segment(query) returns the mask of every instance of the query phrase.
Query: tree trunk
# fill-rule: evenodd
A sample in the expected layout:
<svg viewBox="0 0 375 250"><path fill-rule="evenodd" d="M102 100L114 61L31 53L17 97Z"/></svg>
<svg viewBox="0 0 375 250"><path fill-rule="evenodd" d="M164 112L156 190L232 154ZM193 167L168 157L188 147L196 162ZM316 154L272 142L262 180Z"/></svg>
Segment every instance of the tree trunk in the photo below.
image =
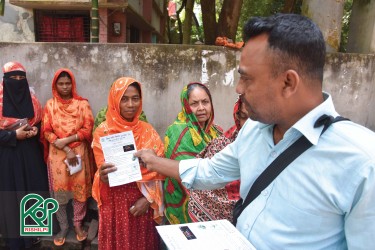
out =
<svg viewBox="0 0 375 250"><path fill-rule="evenodd" d="M98 8L98 0L92 0L91 17L91 43L98 43L99 41L99 27Z"/></svg>
<svg viewBox="0 0 375 250"><path fill-rule="evenodd" d="M344 10L344 0L329 1L323 0L303 0L302 7L302 15L309 17L311 19L318 25L322 32L326 43L327 51L330 52L337 52L339 48L340 44L343 12ZM324 6L324 8L321 7Z"/></svg>
<svg viewBox="0 0 375 250"><path fill-rule="evenodd" d="M194 0L187 0L185 8L185 20L183 26L183 44L190 44L191 39L192 21L193 16Z"/></svg>
<svg viewBox="0 0 375 250"><path fill-rule="evenodd" d="M4 14L5 4L5 0L1 0L0 3L0 16L3 16Z"/></svg>
<svg viewBox="0 0 375 250"><path fill-rule="evenodd" d="M235 41L238 24L241 10L243 2L243 0L224 0L224 2L220 13L218 25L218 36L224 36L229 38L233 40L233 42Z"/></svg>
<svg viewBox="0 0 375 250"><path fill-rule="evenodd" d="M176 11L176 15L178 23L179 37L179 43L182 44L183 42L183 38L182 25L181 21L180 16L181 11L185 8L187 1L188 0L183 0L183 1L180 8Z"/></svg>
<svg viewBox="0 0 375 250"><path fill-rule="evenodd" d="M203 28L204 32L205 44L210 45L216 44L215 43L217 31L215 7L215 0L201 0L201 6L202 16Z"/></svg>
<svg viewBox="0 0 375 250"><path fill-rule="evenodd" d="M293 11L295 7L297 0L285 0L285 2L283 8L282 13L293 13Z"/></svg>

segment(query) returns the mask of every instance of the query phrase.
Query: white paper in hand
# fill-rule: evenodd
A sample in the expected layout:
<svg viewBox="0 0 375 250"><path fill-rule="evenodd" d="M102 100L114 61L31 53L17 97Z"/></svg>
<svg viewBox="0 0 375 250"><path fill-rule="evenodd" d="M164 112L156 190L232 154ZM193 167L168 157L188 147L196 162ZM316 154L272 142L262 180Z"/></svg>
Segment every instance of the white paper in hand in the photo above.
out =
<svg viewBox="0 0 375 250"><path fill-rule="evenodd" d="M78 164L73 166L68 163L67 159L64 160L64 161L67 165L69 169L70 175L72 175L82 170L81 160L81 156L80 155L76 155L76 156L78 160Z"/></svg>
<svg viewBox="0 0 375 250"><path fill-rule="evenodd" d="M138 159L133 157L133 156L137 149L132 131L128 131L120 133L106 136L100 138L100 141L102 148L105 160L105 162L114 164L116 166L117 170L108 174L109 186L112 187L121 185L140 180L142 179L141 171Z"/></svg>

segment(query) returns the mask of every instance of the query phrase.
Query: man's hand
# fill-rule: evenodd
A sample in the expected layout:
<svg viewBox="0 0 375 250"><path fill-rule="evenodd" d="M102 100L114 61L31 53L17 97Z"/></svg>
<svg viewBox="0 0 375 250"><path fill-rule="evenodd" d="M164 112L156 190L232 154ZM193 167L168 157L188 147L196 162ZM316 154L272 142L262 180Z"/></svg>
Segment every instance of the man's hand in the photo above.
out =
<svg viewBox="0 0 375 250"><path fill-rule="evenodd" d="M108 173L115 172L117 169L114 164L110 163L103 163L99 170L99 173L101 181L105 183L108 183Z"/></svg>
<svg viewBox="0 0 375 250"><path fill-rule="evenodd" d="M152 160L156 158L154 157L157 157L156 153L151 149L142 149L134 153L134 156L139 158L139 160L140 164L147 168L148 170L153 171L154 171L152 167Z"/></svg>
<svg viewBox="0 0 375 250"><path fill-rule="evenodd" d="M133 154L135 155L134 156L139 158L140 164L147 168L148 170L157 172L165 176L167 176L180 180L179 171L179 161L168 159L162 157L158 157L154 151L155 150L149 149L142 149Z"/></svg>
<svg viewBox="0 0 375 250"><path fill-rule="evenodd" d="M134 204L129 210L132 215L136 217L138 216L142 216L142 215L146 214L150 206L150 204L146 198L145 197L141 197L143 198L138 199Z"/></svg>

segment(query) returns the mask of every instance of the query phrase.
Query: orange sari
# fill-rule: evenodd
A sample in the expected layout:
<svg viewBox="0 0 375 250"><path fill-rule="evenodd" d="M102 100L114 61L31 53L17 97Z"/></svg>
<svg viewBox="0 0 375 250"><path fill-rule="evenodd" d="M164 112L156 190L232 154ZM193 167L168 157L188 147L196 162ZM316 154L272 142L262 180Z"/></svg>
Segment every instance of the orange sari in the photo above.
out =
<svg viewBox="0 0 375 250"><path fill-rule="evenodd" d="M75 78L72 72L68 69L60 69L55 74L52 84L52 90L53 98L48 100L44 109L42 128L42 138L45 142L45 159L47 160L50 188L54 193L56 198L60 204L65 204L72 198L84 203L91 195L93 168L92 156L90 146L92 139L93 117L91 109L88 101L77 94ZM76 154L81 156L82 164L82 170L74 175L70 175L64 162L66 158L66 153L53 145L53 142L57 139L68 137L78 133L79 141L68 144ZM56 82L59 75L63 71L67 72L70 76L72 80L72 94L73 98L68 100L63 100L58 93L56 87Z"/></svg>
<svg viewBox="0 0 375 250"><path fill-rule="evenodd" d="M164 148L163 143L154 128L149 124L139 120L139 116L142 111L142 101L133 121L131 122L126 121L120 114L120 102L122 97L129 85L136 81L135 79L123 77L114 82L111 88L108 99L108 110L106 114L106 121L100 124L94 133L93 145L93 149L97 167L99 168L105 161L100 141L100 137L127 131L132 131L135 139L135 143L138 150L145 148L153 148L158 156L163 156ZM151 206L154 211L154 217L155 222L160 223L162 219L164 210L163 197L163 189L162 187L165 177L155 172L151 172L142 167L141 169L142 175L142 181L137 181L137 185L142 194L151 202ZM98 203L99 209L101 205L100 190L102 185L107 185L100 181L99 171L97 171L94 178L93 189L93 197Z"/></svg>

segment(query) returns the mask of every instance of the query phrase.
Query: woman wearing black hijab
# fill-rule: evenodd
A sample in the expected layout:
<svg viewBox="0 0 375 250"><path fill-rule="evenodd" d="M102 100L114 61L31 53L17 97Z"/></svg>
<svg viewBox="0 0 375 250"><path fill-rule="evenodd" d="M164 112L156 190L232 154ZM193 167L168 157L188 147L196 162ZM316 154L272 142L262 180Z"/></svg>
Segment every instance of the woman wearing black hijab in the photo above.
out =
<svg viewBox="0 0 375 250"><path fill-rule="evenodd" d="M7 62L3 68L3 80L0 86L0 205L0 234L6 238L7 246L11 249L22 249L31 247L35 238L20 236L20 204L23 197L28 194L35 193L45 197L48 195L48 183L46 167L43 157L42 147L39 138L39 132L42 113L41 105L35 96L30 92L25 69L20 63L14 62ZM33 222L30 220L26 220L27 225Z"/></svg>

